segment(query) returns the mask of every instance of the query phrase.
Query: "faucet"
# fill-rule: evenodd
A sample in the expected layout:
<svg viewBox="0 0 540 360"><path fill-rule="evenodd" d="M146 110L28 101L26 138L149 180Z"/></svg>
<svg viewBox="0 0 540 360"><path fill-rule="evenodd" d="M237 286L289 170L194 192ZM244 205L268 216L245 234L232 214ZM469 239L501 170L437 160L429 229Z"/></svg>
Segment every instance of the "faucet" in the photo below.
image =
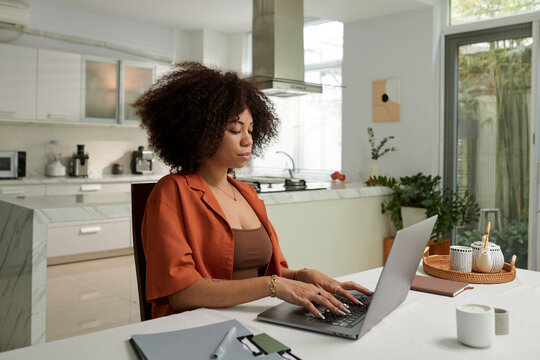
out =
<svg viewBox="0 0 540 360"><path fill-rule="evenodd" d="M291 168L287 168L283 170L288 170L289 174L291 179L293 179L293 174L295 171L295 164L293 158L287 153L283 151L276 151L276 154L280 153L288 157L291 161L292 165L292 170Z"/></svg>

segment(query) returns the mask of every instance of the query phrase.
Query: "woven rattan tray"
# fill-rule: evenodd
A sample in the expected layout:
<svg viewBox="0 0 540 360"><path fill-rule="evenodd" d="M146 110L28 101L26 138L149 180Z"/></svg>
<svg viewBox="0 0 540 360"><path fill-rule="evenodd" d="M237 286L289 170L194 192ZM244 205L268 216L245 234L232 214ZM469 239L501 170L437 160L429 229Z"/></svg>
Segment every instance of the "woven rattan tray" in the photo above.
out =
<svg viewBox="0 0 540 360"><path fill-rule="evenodd" d="M426 248L423 257L423 269L428 274L440 278L470 283L483 284L492 284L509 282L515 279L516 275L516 270L514 265L505 262L502 270L498 273L474 273L476 272L467 273L450 270L448 255L436 255L428 256L428 248Z"/></svg>

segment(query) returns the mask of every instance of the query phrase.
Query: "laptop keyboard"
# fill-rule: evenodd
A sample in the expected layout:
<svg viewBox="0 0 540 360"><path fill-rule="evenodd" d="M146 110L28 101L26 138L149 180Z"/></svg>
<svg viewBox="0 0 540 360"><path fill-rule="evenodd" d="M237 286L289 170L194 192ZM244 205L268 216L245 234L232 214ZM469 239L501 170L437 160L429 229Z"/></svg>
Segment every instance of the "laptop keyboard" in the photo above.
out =
<svg viewBox="0 0 540 360"><path fill-rule="evenodd" d="M321 306L317 305L317 309L322 313L325 319L317 318L319 317L309 316L308 320L349 328L352 328L364 319L372 297L356 291L351 291L351 294L360 301L364 305L357 305L352 303L343 297L338 295L333 295L343 303L348 305L351 312L351 314L343 315L337 315L331 312L327 309Z"/></svg>

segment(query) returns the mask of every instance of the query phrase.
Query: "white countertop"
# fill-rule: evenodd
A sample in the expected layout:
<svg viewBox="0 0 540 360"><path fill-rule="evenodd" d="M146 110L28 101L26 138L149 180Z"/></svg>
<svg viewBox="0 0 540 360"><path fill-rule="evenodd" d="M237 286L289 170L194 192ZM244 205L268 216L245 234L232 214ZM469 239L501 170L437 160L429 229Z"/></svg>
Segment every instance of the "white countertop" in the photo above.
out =
<svg viewBox="0 0 540 360"><path fill-rule="evenodd" d="M152 181L156 181L167 174L163 173L161 174L146 174L148 175L136 174L110 175L103 175L99 178L79 177L71 177L67 176L63 177L25 177L17 179L0 179L0 186L5 185L36 185L43 184L86 183L96 183L119 182L131 182Z"/></svg>
<svg viewBox="0 0 540 360"><path fill-rule="evenodd" d="M1 201L28 209L34 210L42 223L64 223L68 222L100 220L119 218L129 218L131 215L130 193L91 193L93 194L71 195L37 196L10 198L1 199Z"/></svg>
<svg viewBox="0 0 540 360"><path fill-rule="evenodd" d="M7 197L0 200L21 207L38 211L46 217L42 220L48 223L97 220L127 217L131 217L131 198L129 192L123 193L94 193L75 195L25 196ZM384 187L369 187L360 182L334 182L329 184L328 189L316 190L292 191L273 193L262 193L258 195L267 206L280 205L295 203L360 198L375 196L382 196L391 194L391 189ZM143 175L139 177L133 176L104 177L98 181L155 181L164 175ZM67 182L93 182L98 179L74 178L61 178ZM27 181L52 181L61 179L41 178L28 178Z"/></svg>
<svg viewBox="0 0 540 360"><path fill-rule="evenodd" d="M271 193L263 193L258 196L265 201L265 205L278 205L282 204L303 202L348 199L369 197L376 196L383 196L393 194L390 188L378 186L367 186L362 182L346 182L337 181L329 183L328 189L317 190L293 191Z"/></svg>

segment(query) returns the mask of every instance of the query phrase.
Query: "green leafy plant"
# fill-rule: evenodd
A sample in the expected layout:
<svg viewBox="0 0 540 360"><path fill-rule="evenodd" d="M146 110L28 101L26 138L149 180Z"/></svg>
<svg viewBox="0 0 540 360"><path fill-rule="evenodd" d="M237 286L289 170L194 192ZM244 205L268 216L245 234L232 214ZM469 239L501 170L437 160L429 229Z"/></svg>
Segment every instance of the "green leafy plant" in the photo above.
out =
<svg viewBox="0 0 540 360"><path fill-rule="evenodd" d="M375 160L379 158L389 152L398 150L394 147L385 147L386 143L390 140L396 137L392 136L385 137L377 144L375 137L373 128L369 127L367 129L368 135L368 139L370 144L371 150L371 159Z"/></svg>
<svg viewBox="0 0 540 360"><path fill-rule="evenodd" d="M377 177L371 180L378 181L381 186L388 186L393 190L393 194L390 200L381 204L382 213L390 212L393 223L398 231L403 228L403 220L401 214L401 207L405 206L425 208L427 217L438 215L438 219L431 236L432 240L441 242L441 239L449 233L455 226L462 226L477 221L479 217L479 207L473 195L467 192L461 195L446 187L440 188L441 176L436 176L426 175L419 173L415 175L402 177L398 181L392 178Z"/></svg>
<svg viewBox="0 0 540 360"><path fill-rule="evenodd" d="M368 178L368 180L364 183L368 186L385 186L391 188L397 184L397 180L396 179L392 177L382 176L372 176Z"/></svg>

